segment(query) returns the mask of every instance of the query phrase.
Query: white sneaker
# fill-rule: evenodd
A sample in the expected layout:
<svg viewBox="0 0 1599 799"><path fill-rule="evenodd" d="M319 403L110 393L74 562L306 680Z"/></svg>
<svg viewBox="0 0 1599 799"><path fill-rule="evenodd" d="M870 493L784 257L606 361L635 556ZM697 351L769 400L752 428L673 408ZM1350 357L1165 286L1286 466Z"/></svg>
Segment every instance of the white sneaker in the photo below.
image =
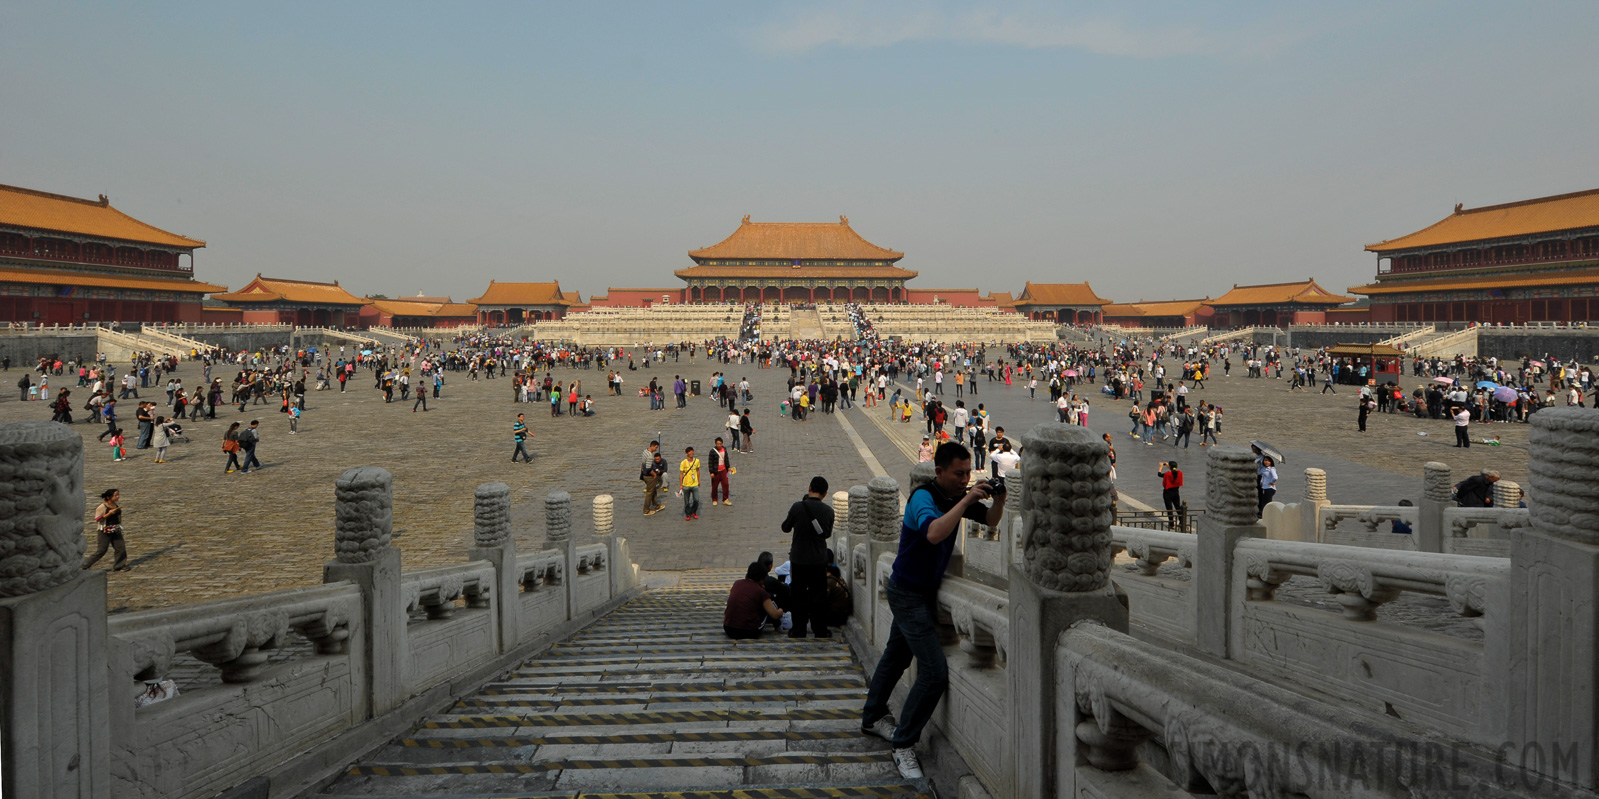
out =
<svg viewBox="0 0 1599 799"><path fill-rule="evenodd" d="M894 749L892 753L895 764L902 778L909 780L920 779L924 776L914 749L910 748Z"/></svg>
<svg viewBox="0 0 1599 799"><path fill-rule="evenodd" d="M886 714L868 726L862 726L861 731L865 734L872 735L887 740L891 740L897 727L897 723L892 714Z"/></svg>

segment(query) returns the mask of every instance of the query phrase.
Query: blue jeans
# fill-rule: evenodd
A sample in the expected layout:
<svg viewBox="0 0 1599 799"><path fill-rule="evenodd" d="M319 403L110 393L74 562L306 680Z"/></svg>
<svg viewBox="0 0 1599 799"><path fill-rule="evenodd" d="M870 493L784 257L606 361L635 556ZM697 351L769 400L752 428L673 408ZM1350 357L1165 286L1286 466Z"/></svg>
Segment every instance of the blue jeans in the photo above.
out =
<svg viewBox="0 0 1599 799"><path fill-rule="evenodd" d="M947 664L938 632L938 611L936 594L926 594L901 588L891 580L884 587L893 618L889 639L872 678L862 714L863 727L869 726L889 712L888 702L895 686L914 657L918 668L917 678L911 687L891 742L894 748L908 748L916 743L948 686Z"/></svg>
<svg viewBox="0 0 1599 799"><path fill-rule="evenodd" d="M698 486L686 486L682 488L683 496L684 516L696 515L700 508L699 491Z"/></svg>
<svg viewBox="0 0 1599 799"><path fill-rule="evenodd" d="M255 446L247 446L244 450L246 454L241 471L246 472L250 470L252 463L258 469L262 468L261 462L256 458Z"/></svg>

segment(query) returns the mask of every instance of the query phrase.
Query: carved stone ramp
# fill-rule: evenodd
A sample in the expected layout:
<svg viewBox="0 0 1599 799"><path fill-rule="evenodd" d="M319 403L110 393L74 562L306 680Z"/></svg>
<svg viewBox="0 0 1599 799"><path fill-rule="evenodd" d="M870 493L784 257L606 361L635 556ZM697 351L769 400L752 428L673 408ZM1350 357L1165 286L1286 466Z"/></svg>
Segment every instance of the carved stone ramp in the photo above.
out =
<svg viewBox="0 0 1599 799"><path fill-rule="evenodd" d="M730 641L720 624L728 588L742 573L707 572L686 574L675 588L652 590L424 722L355 765L325 790L328 797L380 796L440 799L471 797L692 797L759 799L783 797L874 797L898 799L931 796L928 787L900 780L884 741L860 734L858 720L867 680L842 638L796 640L770 634L754 641Z"/></svg>

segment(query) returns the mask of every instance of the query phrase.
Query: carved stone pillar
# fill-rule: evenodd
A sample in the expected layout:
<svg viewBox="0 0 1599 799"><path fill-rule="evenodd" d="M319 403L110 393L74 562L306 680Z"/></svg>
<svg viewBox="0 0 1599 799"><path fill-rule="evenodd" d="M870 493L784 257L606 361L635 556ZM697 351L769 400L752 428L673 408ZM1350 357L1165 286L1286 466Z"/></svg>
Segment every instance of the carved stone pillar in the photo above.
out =
<svg viewBox="0 0 1599 799"><path fill-rule="evenodd" d="M1327 478L1324 470L1317 468L1307 468L1304 472L1306 483L1305 495L1300 504L1300 515L1298 523L1297 535L1290 539L1308 542L1316 542L1320 539L1319 518L1320 510L1330 504L1327 495ZM1268 538L1287 538L1278 535L1276 531L1268 531Z"/></svg>
<svg viewBox="0 0 1599 799"><path fill-rule="evenodd" d="M1516 752L1540 748L1543 758L1521 758L1521 763L1557 780L1572 782L1589 791L1599 786L1599 745L1595 736L1599 726L1599 644L1593 632L1599 628L1599 478L1593 471L1599 460L1599 410L1577 407L1544 408L1531 417L1528 500L1532 527L1511 529L1511 573L1507 633L1510 643L1508 675L1489 675L1490 683L1508 687L1509 736Z"/></svg>
<svg viewBox="0 0 1599 799"><path fill-rule="evenodd" d="M867 487L870 497L869 520L869 543L865 568L869 613L861 621L863 627L869 634L868 640L880 651L886 644L889 631L877 623L879 611L886 612L885 590L878 573L878 563L883 554L897 552L903 507L900 503L898 482L886 475L871 479Z"/></svg>
<svg viewBox="0 0 1599 799"><path fill-rule="evenodd" d="M359 587L363 596L363 641L367 655L365 693L371 715L377 716L399 705L405 698L404 658L407 646L407 621L401 587L401 554L390 543L392 535L392 477L388 471L373 466L348 469L335 481L335 560L324 565L324 583L348 581Z"/></svg>
<svg viewBox="0 0 1599 799"><path fill-rule="evenodd" d="M1112 489L1107 445L1087 428L1055 423L1038 425L1022 437L1021 481L1010 483L1007 511L1022 515L1022 567L1010 571L1010 642L1006 673L1009 695L1026 700L1009 702L1007 725L1013 737L1006 755L1013 784L1000 787L996 795L1050 797L1077 794L1076 785L1056 785L1061 775L1075 774L1075 769L1058 767L1061 756L1070 764L1085 756L1071 733L1084 718L1057 719L1058 692L1072 692L1072 675L1057 673L1056 646L1062 632L1076 623L1092 621L1126 633L1128 626L1127 598L1110 583L1111 551ZM1063 729L1068 740L1057 740Z"/></svg>
<svg viewBox="0 0 1599 799"><path fill-rule="evenodd" d="M50 422L24 422L0 426L0 676L0 719L5 735L0 764L0 795L53 798L109 796L111 744L107 663L106 578L104 571L83 572L85 503L82 440L70 427ZM114 700L132 704L131 690L118 691Z"/></svg>
<svg viewBox="0 0 1599 799"><path fill-rule="evenodd" d="M1452 478L1449 466L1438 462L1427 462L1424 467L1424 482L1422 499L1419 504L1418 524L1414 531L1418 551L1429 552L1443 552L1443 539L1451 533L1445 529L1443 518L1444 509L1455 505L1452 495Z"/></svg>
<svg viewBox="0 0 1599 799"><path fill-rule="evenodd" d="M576 618L576 582L578 577L576 547L571 528L571 495L564 490L549 493L545 499L546 539L548 545L561 550L563 561L563 585L568 619Z"/></svg>
<svg viewBox="0 0 1599 799"><path fill-rule="evenodd" d="M847 491L839 490L832 493L831 502L835 515L834 535L829 539L828 544L834 553L836 563L840 568L841 572L848 574L850 538L845 532L849 511L850 498Z"/></svg>
<svg viewBox="0 0 1599 799"><path fill-rule="evenodd" d="M1523 494L1521 486L1515 482L1502 479L1493 484L1492 495L1492 503L1495 508L1512 509L1519 507Z"/></svg>
<svg viewBox="0 0 1599 799"><path fill-rule="evenodd" d="M1256 520L1258 477L1253 452L1238 446L1214 446L1208 452L1206 479L1206 513L1201 517L1197 532L1196 562L1193 571L1193 595L1195 599L1195 639L1200 651L1223 659L1228 656L1230 636L1230 599L1236 593L1233 589L1233 549L1239 538L1264 536L1266 527Z"/></svg>
<svg viewBox="0 0 1599 799"><path fill-rule="evenodd" d="M506 652L518 646L520 633L519 612L520 573L516 569L516 549L510 521L510 488L502 482L481 484L474 494L474 545L468 552L469 559L489 561L495 568L496 582L491 594L491 606L496 620L499 639L499 651Z"/></svg>
<svg viewBox="0 0 1599 799"><path fill-rule="evenodd" d="M614 496L603 494L593 498L593 534L607 545L606 561L609 571L611 596L616 598L631 587L632 564L627 554L626 539L614 534Z"/></svg>

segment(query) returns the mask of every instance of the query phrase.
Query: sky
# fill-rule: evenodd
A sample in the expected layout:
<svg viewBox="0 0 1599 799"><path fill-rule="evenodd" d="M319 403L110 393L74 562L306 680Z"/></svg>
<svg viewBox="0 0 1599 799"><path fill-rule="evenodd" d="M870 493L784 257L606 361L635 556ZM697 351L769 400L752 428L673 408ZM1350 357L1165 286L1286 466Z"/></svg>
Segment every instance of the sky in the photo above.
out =
<svg viewBox="0 0 1599 799"><path fill-rule="evenodd" d="M906 253L901 266L921 272L912 287L1019 291L1024 282L1090 282L1099 295L1118 301L1216 297L1235 284L1314 279L1335 292L1370 280L1377 262L1362 246L1429 226L1453 210L1599 187L1599 2L1262 2L978 4L933 2L236 3L66 2L0 4L0 183L84 197L108 194L116 207L147 223L209 242L194 260L197 278L238 288L255 275L339 282L357 294L479 296L490 280L557 281L588 296L612 287L681 287L671 271L692 265L685 252L723 240L747 213L756 221L835 221L842 213L868 241Z"/></svg>

